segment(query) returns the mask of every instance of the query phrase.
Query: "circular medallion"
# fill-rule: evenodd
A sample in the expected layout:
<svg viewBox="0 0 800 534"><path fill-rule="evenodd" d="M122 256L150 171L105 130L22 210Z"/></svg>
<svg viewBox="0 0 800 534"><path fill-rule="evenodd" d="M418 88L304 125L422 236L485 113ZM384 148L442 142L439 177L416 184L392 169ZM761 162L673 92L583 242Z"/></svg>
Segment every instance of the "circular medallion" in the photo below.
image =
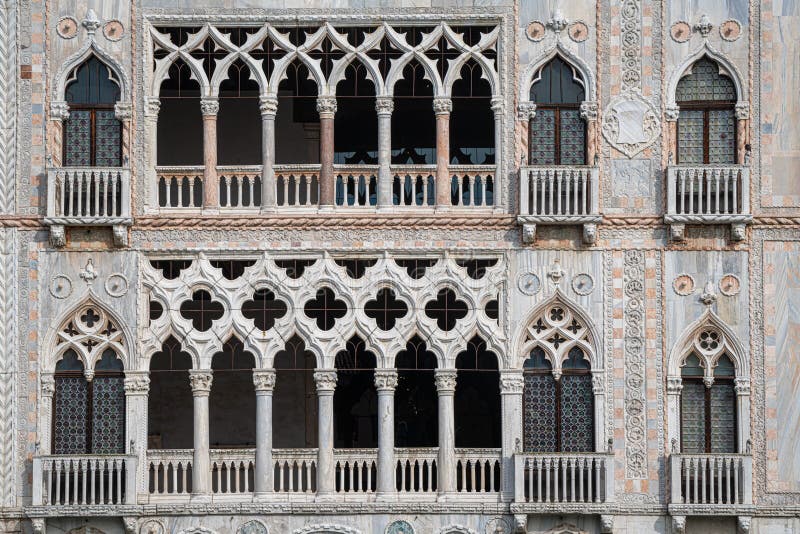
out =
<svg viewBox="0 0 800 534"><path fill-rule="evenodd" d="M52 296L59 299L63 299L69 297L72 292L72 283L69 277L60 274L53 277L50 284L49 289Z"/></svg>
<svg viewBox="0 0 800 534"><path fill-rule="evenodd" d="M123 38L124 32L124 28L122 24L119 20L108 20L103 26L103 35L110 41L118 41Z"/></svg>
<svg viewBox="0 0 800 534"><path fill-rule="evenodd" d="M584 296L589 294L593 291L594 285L594 281L592 276L587 273L581 273L574 276L572 280L572 287L575 292L579 295L583 295Z"/></svg>
<svg viewBox="0 0 800 534"><path fill-rule="evenodd" d="M264 524L257 520L250 520L239 527L236 534L268 534L268 529Z"/></svg>
<svg viewBox="0 0 800 534"><path fill-rule="evenodd" d="M78 28L78 23L76 19L70 16L64 16L59 19L56 25L56 30L59 36L63 38L68 39L74 38L77 34Z"/></svg>
<svg viewBox="0 0 800 534"><path fill-rule="evenodd" d="M580 21L576 21L571 24L568 29L568 33L571 39L576 42L582 42L587 40L589 35L589 28L584 22Z"/></svg>
<svg viewBox="0 0 800 534"><path fill-rule="evenodd" d="M673 288L676 294L683 296L691 294L694 290L695 286L695 282L693 278L688 274L682 274L677 276L673 282Z"/></svg>
<svg viewBox="0 0 800 534"><path fill-rule="evenodd" d="M680 21L673 24L670 29L670 34L673 40L677 42L682 43L686 42L690 39L692 32L691 28L688 23L683 21Z"/></svg>
<svg viewBox="0 0 800 534"><path fill-rule="evenodd" d="M741 35L741 25L737 20L729 19L721 24L719 29L720 35L724 40L729 41L734 41L738 39Z"/></svg>
<svg viewBox="0 0 800 534"><path fill-rule="evenodd" d="M107 278L105 285L106 292L113 297L120 297L126 294L128 290L128 280L122 273L114 273Z"/></svg>
<svg viewBox="0 0 800 534"><path fill-rule="evenodd" d="M733 296L739 293L741 288L741 284L739 278L732 274L727 274L722 277L719 283L719 288L721 293L726 296Z"/></svg>
<svg viewBox="0 0 800 534"><path fill-rule="evenodd" d="M534 42L538 42L545 38L546 28L543 22L537 21L532 21L527 27L526 31L527 37Z"/></svg>
<svg viewBox="0 0 800 534"><path fill-rule="evenodd" d="M412 526L406 521L401 520L397 520L389 524L386 529L385 534L414 534L414 530Z"/></svg>
<svg viewBox="0 0 800 534"><path fill-rule="evenodd" d="M154 520L149 520L143 524L139 530L140 534L164 534L164 529L163 525L159 522Z"/></svg>
<svg viewBox="0 0 800 534"><path fill-rule="evenodd" d="M485 530L485 534L512 534L513 531L510 523L505 518L497 517L490 520L486 523Z"/></svg>
<svg viewBox="0 0 800 534"><path fill-rule="evenodd" d="M518 281L517 281L519 290L524 294L533 296L541 290L541 282L538 276L533 273L523 273L518 276Z"/></svg>

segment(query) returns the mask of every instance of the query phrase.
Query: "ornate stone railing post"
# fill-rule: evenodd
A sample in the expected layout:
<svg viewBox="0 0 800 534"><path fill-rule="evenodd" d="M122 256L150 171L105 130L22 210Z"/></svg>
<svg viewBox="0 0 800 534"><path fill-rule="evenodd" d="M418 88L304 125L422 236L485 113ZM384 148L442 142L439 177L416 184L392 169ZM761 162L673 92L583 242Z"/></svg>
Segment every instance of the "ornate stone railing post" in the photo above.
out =
<svg viewBox="0 0 800 534"><path fill-rule="evenodd" d="M213 376L211 370L191 370L189 375L193 398L194 445L192 469L192 493L199 496L209 494L211 489L210 484L209 430L209 399Z"/></svg>
<svg viewBox="0 0 800 534"><path fill-rule="evenodd" d="M435 97L433 101L433 107L436 119L436 209L445 208L451 205L451 180L449 174L449 162L450 158L449 153L449 124L450 114L452 110L452 100L447 97Z"/></svg>
<svg viewBox="0 0 800 534"><path fill-rule="evenodd" d="M320 175L319 179L320 199L320 209L332 209L334 204L335 185L334 162L334 119L337 108L336 96L322 96L317 98L317 109L320 121Z"/></svg>
<svg viewBox="0 0 800 534"><path fill-rule="evenodd" d="M455 491L455 471L454 408L454 396L458 372L454 369L436 369L435 374L435 382L438 394L438 461L437 465L438 477L438 491L441 498Z"/></svg>
<svg viewBox="0 0 800 534"><path fill-rule="evenodd" d="M337 373L335 369L321 369L314 372L314 379L316 383L318 403L318 447L317 470L317 498L324 498L333 494L335 490L335 467L333 451L334 445L334 436L333 421L334 417L333 406L333 397L337 381Z"/></svg>
<svg viewBox="0 0 800 534"><path fill-rule="evenodd" d="M255 462L255 494L257 498L273 491L274 487L273 480L273 469L272 450L273 446L272 411L273 392L276 380L276 372L272 369L258 369L253 371L253 378L256 396L256 439Z"/></svg>
<svg viewBox="0 0 800 534"><path fill-rule="evenodd" d="M157 97L147 97L144 110L145 144L145 172L146 178L145 187L148 192L148 199L149 207L155 209L159 207L158 196L158 179L156 171L157 162L157 147L158 117L160 109L160 99Z"/></svg>
<svg viewBox="0 0 800 534"><path fill-rule="evenodd" d="M148 397L150 380L148 371L125 371L124 386L126 398L126 434L128 438L129 454L137 456L137 470L135 481L127 481L130 487L135 487L135 493L147 494L147 480L146 463L148 416ZM125 493L132 502L137 502L131 493Z"/></svg>
<svg viewBox="0 0 800 534"><path fill-rule="evenodd" d="M219 195L217 179L217 116L219 109L219 103L217 98L206 98L201 99L201 109L203 120L203 147L204 163L203 186L203 210L213 213L219 209Z"/></svg>
<svg viewBox="0 0 800 534"><path fill-rule="evenodd" d="M376 108L378 119L378 165L377 204L379 209L384 208L390 208L392 205L392 186L391 159L391 118L393 110L393 99L389 96L376 97Z"/></svg>
<svg viewBox="0 0 800 534"><path fill-rule="evenodd" d="M378 498L395 493L394 424L394 393L397 385L398 375L396 369L376 369L374 373L378 400L378 450L377 473L377 492Z"/></svg>
<svg viewBox="0 0 800 534"><path fill-rule="evenodd" d="M268 212L274 211L276 204L276 188L274 171L275 157L275 119L277 111L278 101L277 96L267 95L260 96L260 107L262 122L262 160L261 193L261 212Z"/></svg>
<svg viewBox="0 0 800 534"><path fill-rule="evenodd" d="M491 108L493 112L494 124L495 163L495 172L493 194L493 203L496 208L502 204L500 194L502 190L503 176L503 136L504 132L503 127L503 117L505 109L504 100L502 97L493 97L491 100Z"/></svg>
<svg viewBox="0 0 800 534"><path fill-rule="evenodd" d="M524 484L524 480L515 481L514 453L521 452L523 435L522 428L523 415L522 411L523 403L524 378L521 370L502 370L500 374L502 422L502 476L501 497L503 501L513 501L515 493L515 484Z"/></svg>

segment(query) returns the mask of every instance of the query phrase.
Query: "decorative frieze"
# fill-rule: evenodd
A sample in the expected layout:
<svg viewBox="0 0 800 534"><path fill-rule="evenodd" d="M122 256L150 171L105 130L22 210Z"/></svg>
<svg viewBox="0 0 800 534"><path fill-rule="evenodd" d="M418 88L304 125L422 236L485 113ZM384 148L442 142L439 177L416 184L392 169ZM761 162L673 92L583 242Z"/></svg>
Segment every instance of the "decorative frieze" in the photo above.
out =
<svg viewBox="0 0 800 534"><path fill-rule="evenodd" d="M624 405L625 427L626 479L643 479L648 477L647 454L647 421L645 387L645 305L644 278L645 259L644 252L640 250L629 250L624 252L623 288L624 292Z"/></svg>

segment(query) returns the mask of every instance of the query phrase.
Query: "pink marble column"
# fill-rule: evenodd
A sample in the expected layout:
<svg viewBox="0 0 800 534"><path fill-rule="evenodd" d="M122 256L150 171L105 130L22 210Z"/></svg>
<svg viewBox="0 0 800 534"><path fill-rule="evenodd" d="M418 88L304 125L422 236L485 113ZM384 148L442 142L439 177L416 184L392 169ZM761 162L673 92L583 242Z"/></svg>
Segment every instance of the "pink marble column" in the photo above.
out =
<svg viewBox="0 0 800 534"><path fill-rule="evenodd" d="M437 156L436 177L436 208L447 207L451 205L451 189L449 171L449 124L450 114L452 110L452 99L445 97L436 97L433 102L433 106L436 119L436 152Z"/></svg>
<svg viewBox="0 0 800 534"><path fill-rule="evenodd" d="M203 118L203 148L204 162L203 185L204 196L203 205L203 210L215 211L219 208L217 170L217 115L219 108L219 104L217 98L203 98L201 101L201 110Z"/></svg>
<svg viewBox="0 0 800 534"><path fill-rule="evenodd" d="M317 109L320 120L320 174L319 178L320 190L320 209L332 209L334 204L335 178L333 165L334 159L334 119L337 108L335 95L317 98Z"/></svg>

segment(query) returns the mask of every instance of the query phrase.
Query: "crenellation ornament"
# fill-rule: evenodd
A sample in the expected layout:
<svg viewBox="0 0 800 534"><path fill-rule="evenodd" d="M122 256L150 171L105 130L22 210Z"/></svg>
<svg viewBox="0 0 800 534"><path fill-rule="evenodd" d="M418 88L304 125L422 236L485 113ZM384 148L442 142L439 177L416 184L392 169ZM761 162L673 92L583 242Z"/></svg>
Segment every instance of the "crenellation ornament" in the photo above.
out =
<svg viewBox="0 0 800 534"><path fill-rule="evenodd" d="M257 369L253 371L253 380L256 392L269 392L273 391L276 383L276 371L273 369Z"/></svg>
<svg viewBox="0 0 800 534"><path fill-rule="evenodd" d="M455 391L457 379L457 371L454 369L437 369L434 374L435 380L436 388L439 393L452 393Z"/></svg>
<svg viewBox="0 0 800 534"><path fill-rule="evenodd" d="M212 371L208 370L190 370L189 373L190 384L194 396L206 396L210 393L213 377Z"/></svg>
<svg viewBox="0 0 800 534"><path fill-rule="evenodd" d="M333 392L336 387L338 378L336 369L322 369L314 372L314 378L318 392Z"/></svg>
<svg viewBox="0 0 800 534"><path fill-rule="evenodd" d="M518 370L504 370L500 372L500 386L501 394L515 394L522 395L524 388L524 377L522 371Z"/></svg>
<svg viewBox="0 0 800 534"><path fill-rule="evenodd" d="M374 372L374 378L376 390L379 392L384 391L393 392L397 386L398 376L396 369L376 369Z"/></svg>

